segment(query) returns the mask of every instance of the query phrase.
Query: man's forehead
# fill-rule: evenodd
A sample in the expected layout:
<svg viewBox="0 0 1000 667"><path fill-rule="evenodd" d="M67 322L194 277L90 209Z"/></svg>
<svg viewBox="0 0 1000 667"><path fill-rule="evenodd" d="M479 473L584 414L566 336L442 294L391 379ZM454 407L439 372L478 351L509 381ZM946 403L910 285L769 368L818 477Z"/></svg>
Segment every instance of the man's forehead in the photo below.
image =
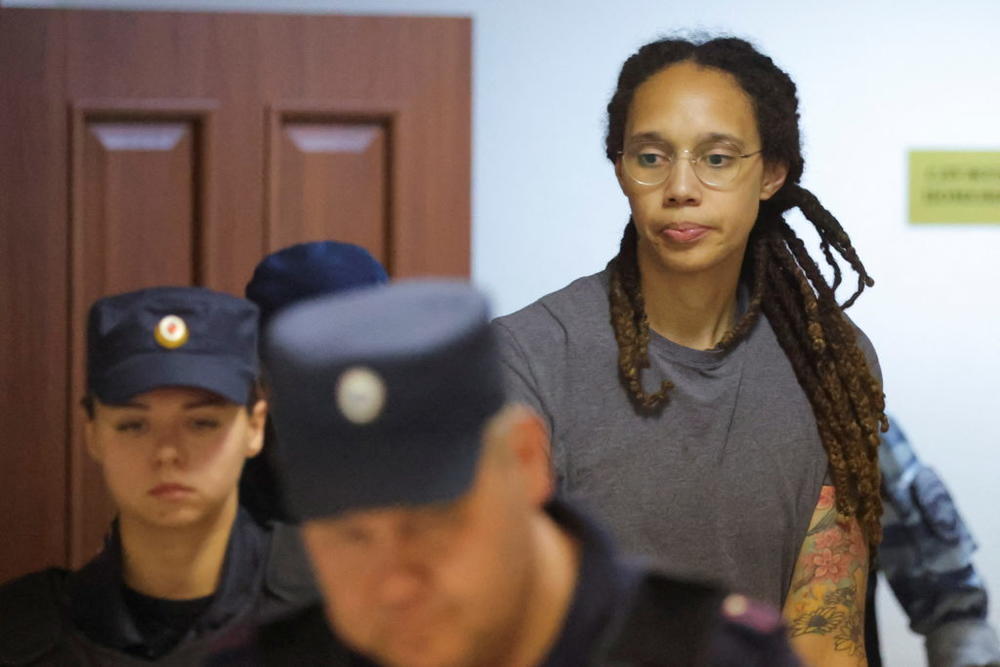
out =
<svg viewBox="0 0 1000 667"><path fill-rule="evenodd" d="M458 498L437 502L415 505L398 505L383 507L358 509L327 517L310 519L303 522L303 526L320 530L331 528L340 528L370 524L391 524L404 523L417 519L423 519L446 516L459 510L468 502L470 495L468 493Z"/></svg>

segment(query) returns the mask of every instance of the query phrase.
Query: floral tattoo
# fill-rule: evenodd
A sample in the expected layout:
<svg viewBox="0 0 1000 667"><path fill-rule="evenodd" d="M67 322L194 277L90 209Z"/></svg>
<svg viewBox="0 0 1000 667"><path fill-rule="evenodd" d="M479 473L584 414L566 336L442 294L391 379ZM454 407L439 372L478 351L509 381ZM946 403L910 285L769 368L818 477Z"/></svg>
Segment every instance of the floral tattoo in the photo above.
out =
<svg viewBox="0 0 1000 667"><path fill-rule="evenodd" d="M834 650L863 660L865 652L863 638L864 616L864 593L868 569L867 545L856 520L841 515L836 511L834 486L823 486L796 568L796 576L792 583L786 605L786 613L792 638L811 636L831 638Z"/></svg>

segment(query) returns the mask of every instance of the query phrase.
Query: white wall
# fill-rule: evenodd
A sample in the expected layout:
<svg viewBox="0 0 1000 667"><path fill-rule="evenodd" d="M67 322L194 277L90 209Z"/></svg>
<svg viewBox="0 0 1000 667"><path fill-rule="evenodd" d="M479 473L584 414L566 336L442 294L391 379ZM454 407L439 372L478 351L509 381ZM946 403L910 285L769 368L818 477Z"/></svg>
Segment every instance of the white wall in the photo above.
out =
<svg viewBox="0 0 1000 667"><path fill-rule="evenodd" d="M879 349L890 405L924 458L942 473L981 546L977 561L996 599L1000 599L1000 495L999 393L991 379L1000 377L1000 312L994 286L1000 283L1000 226L910 226L906 219L906 149L913 148L1000 149L1000 53L996 50L1000 5L990 0L919 0L903 3L861 1L829 2L749 0L681 2L574 0L193 0L128 2L0 0L4 6L42 6L457 14L474 16L474 279L494 295L500 313L511 311L581 275L599 270L614 253L628 212L602 152L604 110L620 63L641 43L673 29L692 28L726 31L751 38L799 83L807 165L804 181L843 222L877 284L850 312ZM921 649L888 595L883 597L883 639L888 666L922 665ZM550 177L553 163L565 166L565 178Z"/></svg>

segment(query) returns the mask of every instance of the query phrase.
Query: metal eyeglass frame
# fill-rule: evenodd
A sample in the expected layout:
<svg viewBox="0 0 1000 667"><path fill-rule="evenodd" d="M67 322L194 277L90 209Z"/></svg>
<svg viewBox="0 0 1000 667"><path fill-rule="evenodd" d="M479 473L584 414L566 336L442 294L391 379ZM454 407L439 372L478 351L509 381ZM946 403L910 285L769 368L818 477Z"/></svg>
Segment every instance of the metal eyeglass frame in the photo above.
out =
<svg viewBox="0 0 1000 667"><path fill-rule="evenodd" d="M663 178L654 182L641 181L630 172L627 166L627 162L623 162L622 168L627 176L637 184L645 186L656 186L666 182L672 173L677 160L682 159L690 164L693 172L698 180L707 187L716 188L723 188L734 182L739 177L739 170L727 182L720 184L707 182L699 173L697 165L709 152L696 157L691 155L690 149L685 149L668 159L670 169L665 170ZM742 160L762 153L762 148L746 154L727 156ZM625 150L616 151L619 156L624 156ZM688 157L682 157L683 153L688 153ZM743 163L739 162L741 169Z"/></svg>

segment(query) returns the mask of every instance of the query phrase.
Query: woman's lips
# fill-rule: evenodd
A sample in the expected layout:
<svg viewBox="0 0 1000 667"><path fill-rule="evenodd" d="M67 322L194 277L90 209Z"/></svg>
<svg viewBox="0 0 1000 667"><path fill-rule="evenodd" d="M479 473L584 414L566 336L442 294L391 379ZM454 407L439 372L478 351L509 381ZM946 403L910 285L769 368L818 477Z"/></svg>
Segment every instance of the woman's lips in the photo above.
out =
<svg viewBox="0 0 1000 667"><path fill-rule="evenodd" d="M669 240L676 243L692 243L697 241L707 234L712 228L694 223L677 223L666 226L660 233Z"/></svg>
<svg viewBox="0 0 1000 667"><path fill-rule="evenodd" d="M153 487L148 494L160 499L169 500L184 498L194 492L194 489L181 484L171 483L165 483Z"/></svg>

